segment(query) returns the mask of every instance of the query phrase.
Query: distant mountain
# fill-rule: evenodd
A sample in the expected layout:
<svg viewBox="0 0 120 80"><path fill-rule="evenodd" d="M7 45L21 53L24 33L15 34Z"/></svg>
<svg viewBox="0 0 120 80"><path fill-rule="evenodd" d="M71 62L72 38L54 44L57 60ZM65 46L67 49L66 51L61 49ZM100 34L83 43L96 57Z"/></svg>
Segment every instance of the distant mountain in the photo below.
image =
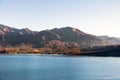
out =
<svg viewBox="0 0 120 80"><path fill-rule="evenodd" d="M3 25L0 25L0 40L2 44L0 45L7 46L8 44L12 46L19 45L24 43L25 44L29 44L33 45L37 47L43 47L60 48L60 47L67 48L77 47L82 48L97 46L105 45L109 44L105 41L100 39L100 38L93 35L88 34L81 31L77 29L70 27L65 27L58 29L57 28L50 30L45 30L38 32L33 31L27 28L23 29L18 29Z"/></svg>
<svg viewBox="0 0 120 80"><path fill-rule="evenodd" d="M110 43L112 45L120 45L120 38L111 37L107 36L99 36L99 38Z"/></svg>
<svg viewBox="0 0 120 80"><path fill-rule="evenodd" d="M101 48L101 47L111 45L113 45L113 41L115 43L114 45L120 44L119 43L118 38L117 41L115 37L111 42L111 38L100 36L100 37L89 34L83 32L78 29L67 26L67 27L60 28L56 28L49 30L37 31L33 31L27 28L22 29L18 29L4 25L0 24L0 52L7 53L41 53L61 53L63 54L68 53L77 54L75 53L80 53L85 50L88 52L90 51L91 52L90 50L95 51L93 50L97 48L95 47L100 47L100 50L104 48ZM107 48L106 50L108 50Z"/></svg>
<svg viewBox="0 0 120 80"><path fill-rule="evenodd" d="M63 42L68 42L77 43L78 44L80 48L84 48L96 46L100 46L103 45L101 46L108 44L106 41L104 41L97 37L96 36L85 33L75 28L69 27L64 27L59 29L56 28L49 31L53 32L54 32L54 33L59 35L60 37L60 39L59 40Z"/></svg>

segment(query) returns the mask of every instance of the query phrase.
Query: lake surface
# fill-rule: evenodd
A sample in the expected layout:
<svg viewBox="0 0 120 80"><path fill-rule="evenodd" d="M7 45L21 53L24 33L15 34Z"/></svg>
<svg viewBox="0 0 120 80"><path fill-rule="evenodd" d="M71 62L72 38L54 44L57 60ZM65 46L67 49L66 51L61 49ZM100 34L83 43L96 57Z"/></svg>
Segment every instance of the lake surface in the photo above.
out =
<svg viewBox="0 0 120 80"><path fill-rule="evenodd" d="M78 57L72 56L48 55L0 55L0 80L120 80L120 58L118 57Z"/></svg>

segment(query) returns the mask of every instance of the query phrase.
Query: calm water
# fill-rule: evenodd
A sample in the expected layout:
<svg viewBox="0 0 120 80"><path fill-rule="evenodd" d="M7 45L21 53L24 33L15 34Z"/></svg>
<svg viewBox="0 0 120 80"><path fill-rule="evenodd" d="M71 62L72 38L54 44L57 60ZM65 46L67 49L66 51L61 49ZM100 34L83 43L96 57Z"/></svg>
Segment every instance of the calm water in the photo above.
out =
<svg viewBox="0 0 120 80"><path fill-rule="evenodd" d="M44 55L0 55L0 80L120 80L120 58L118 57L74 57L62 56Z"/></svg>

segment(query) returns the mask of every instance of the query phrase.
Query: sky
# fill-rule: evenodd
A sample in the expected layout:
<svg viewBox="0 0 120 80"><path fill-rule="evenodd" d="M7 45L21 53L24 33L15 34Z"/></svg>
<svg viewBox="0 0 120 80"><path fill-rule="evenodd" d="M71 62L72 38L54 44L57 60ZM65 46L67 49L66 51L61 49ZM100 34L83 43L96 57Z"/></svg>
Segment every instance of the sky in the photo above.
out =
<svg viewBox="0 0 120 80"><path fill-rule="evenodd" d="M90 34L97 35L97 36L102 35L107 35L113 37L120 37L120 0L0 0L0 24L8 25L9 26L20 29L22 28L26 28L26 27L34 31L39 31L47 29L59 28L67 26L71 26L71 27L80 29L80 30Z"/></svg>

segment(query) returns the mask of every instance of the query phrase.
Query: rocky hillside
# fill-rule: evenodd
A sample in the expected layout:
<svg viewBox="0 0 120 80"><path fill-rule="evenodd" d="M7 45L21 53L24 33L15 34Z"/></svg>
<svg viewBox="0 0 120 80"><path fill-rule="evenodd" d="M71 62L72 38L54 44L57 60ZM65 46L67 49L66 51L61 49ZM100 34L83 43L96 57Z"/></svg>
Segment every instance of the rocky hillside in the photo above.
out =
<svg viewBox="0 0 120 80"><path fill-rule="evenodd" d="M93 35L88 34L81 31L75 28L69 27L57 28L49 30L44 30L39 32L33 31L27 28L22 29L18 29L14 28L4 25L0 25L0 45L1 47L12 46L12 47L21 45L22 44L26 45L30 45L35 48L48 48L57 49L74 48L86 48L90 47L99 46L107 45L109 44L108 42L101 39L100 38Z"/></svg>

